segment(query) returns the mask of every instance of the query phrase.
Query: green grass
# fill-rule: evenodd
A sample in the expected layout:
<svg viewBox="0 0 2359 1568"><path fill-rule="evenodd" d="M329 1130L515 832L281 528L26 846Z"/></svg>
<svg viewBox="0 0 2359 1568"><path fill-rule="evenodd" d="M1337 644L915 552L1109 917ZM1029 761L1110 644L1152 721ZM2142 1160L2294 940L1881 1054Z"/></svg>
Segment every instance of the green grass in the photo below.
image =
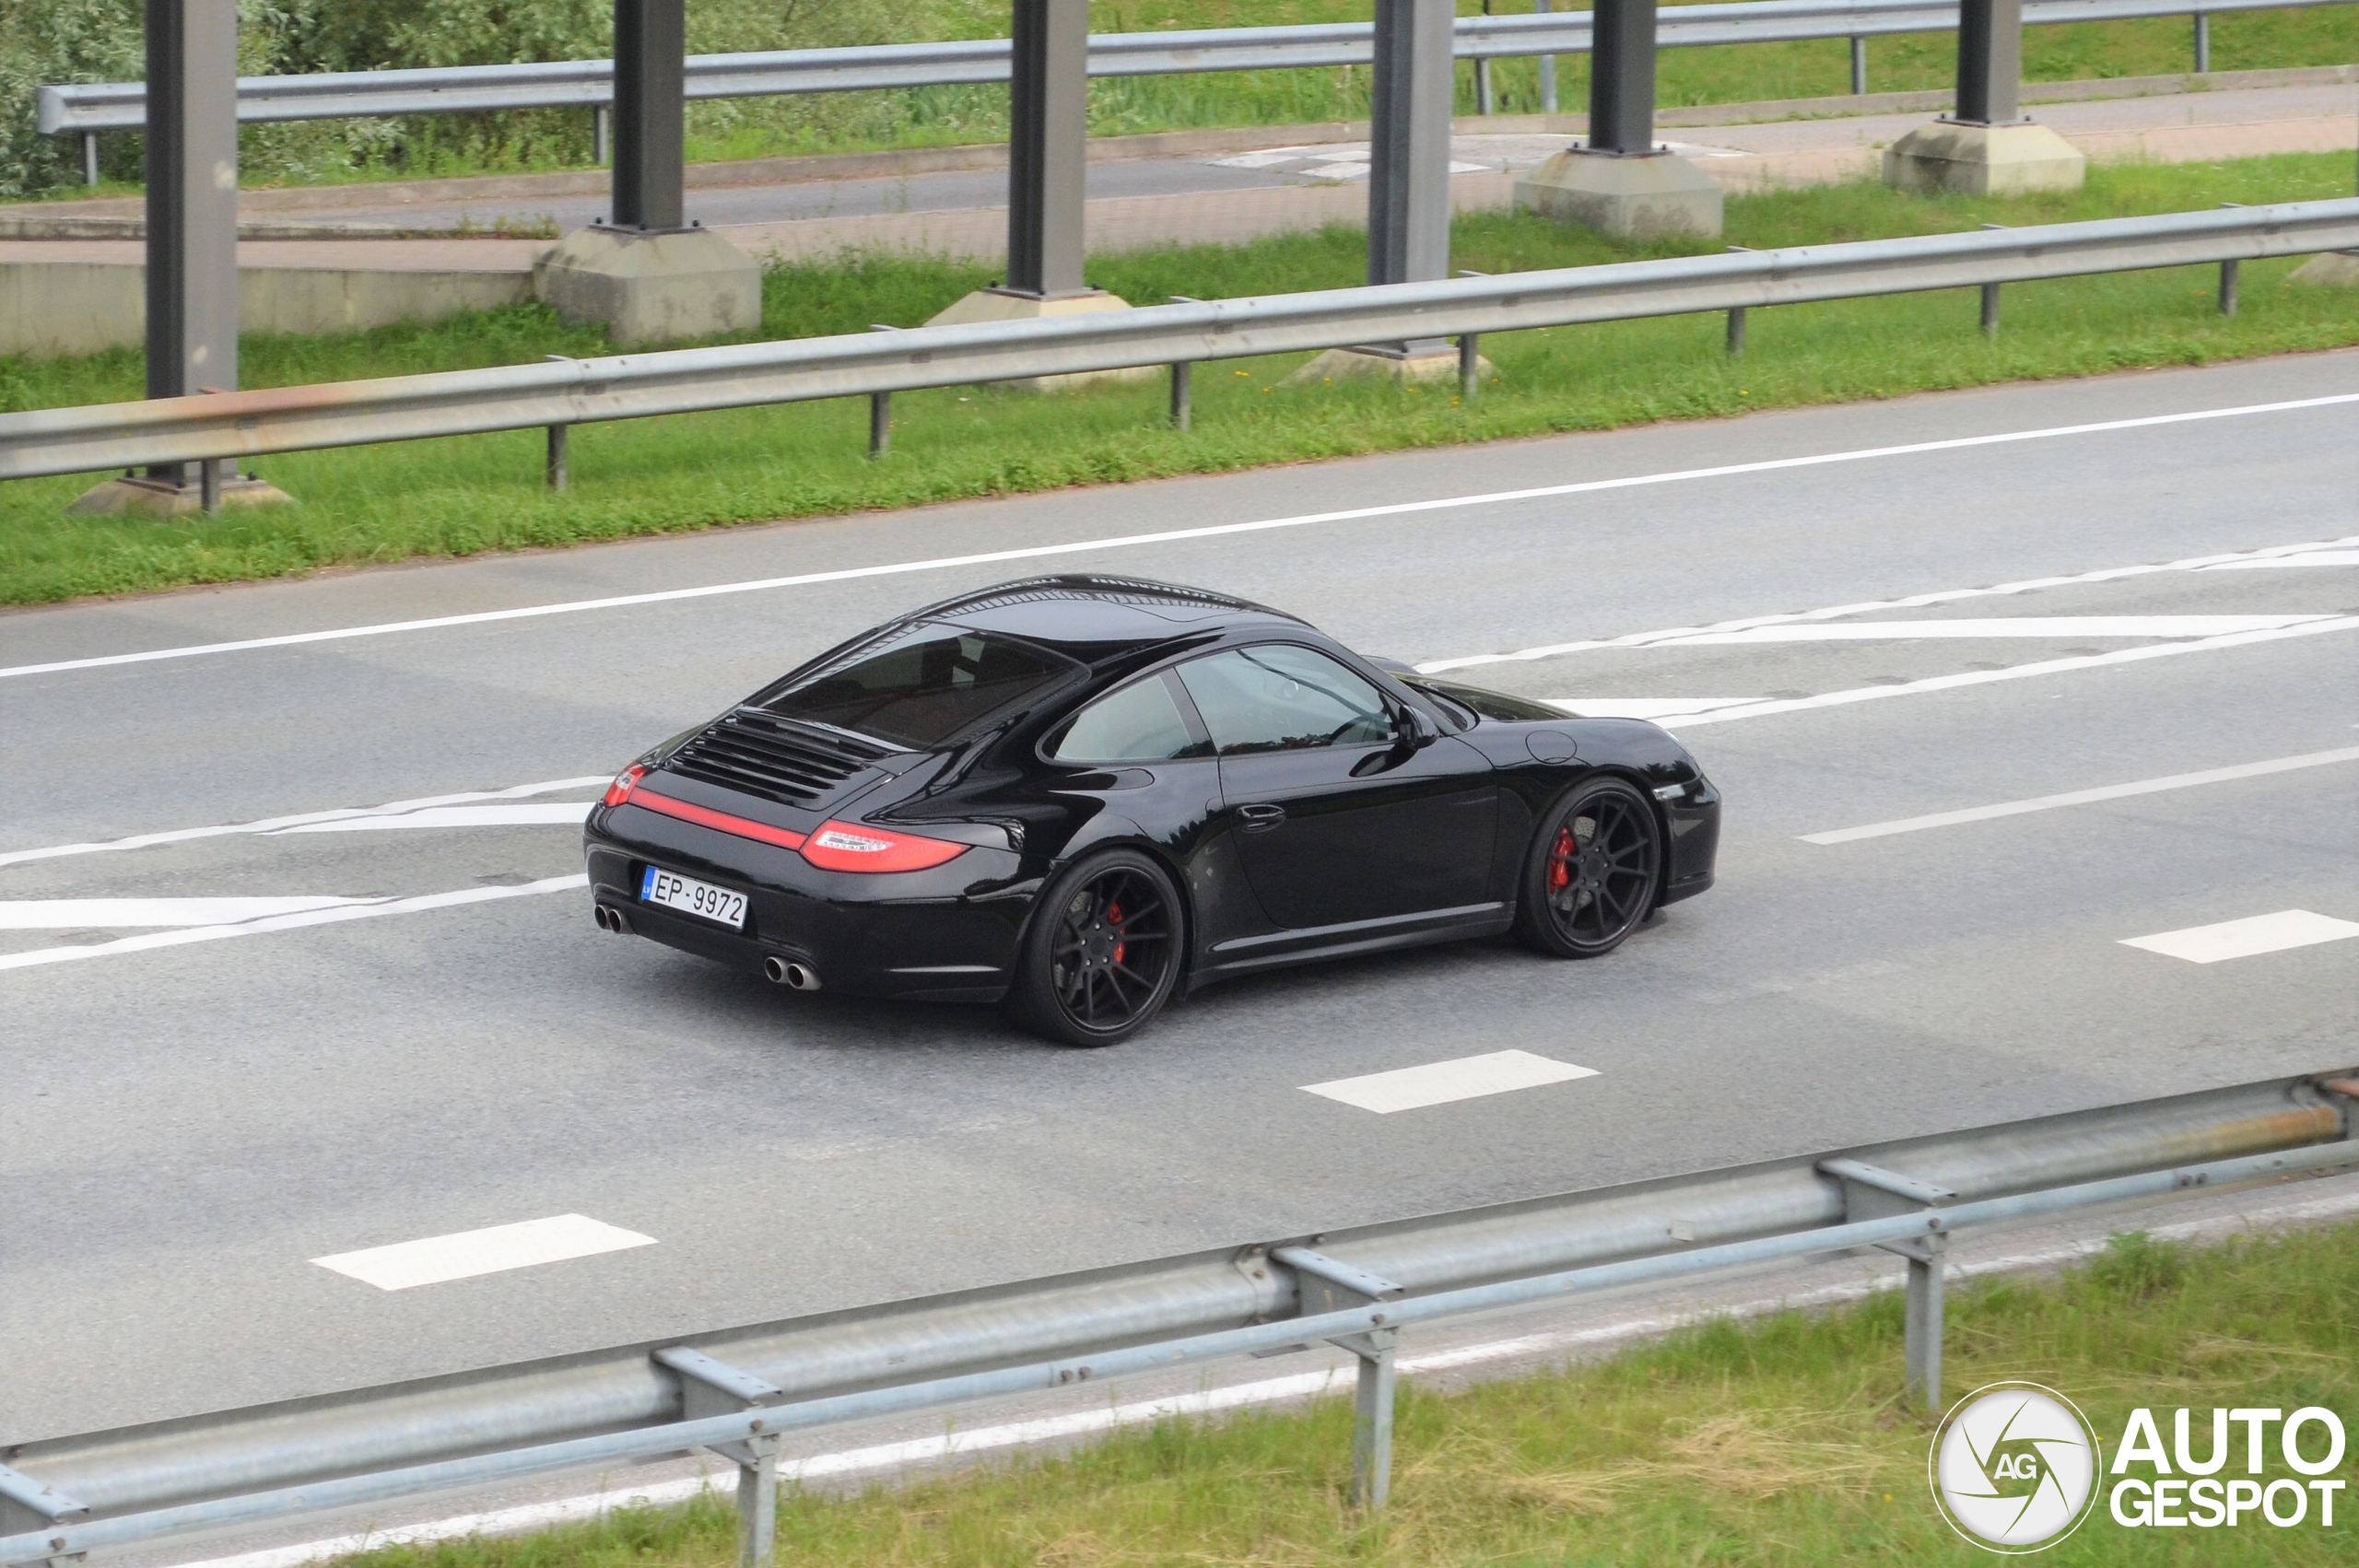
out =
<svg viewBox="0 0 2359 1568"><path fill-rule="evenodd" d="M581 427L572 435L573 489L557 497L541 488L538 430L266 458L253 465L299 503L174 522L65 515L88 479L26 480L0 487L0 603L21 603L290 574L334 567L588 541L1420 447L2165 365L2359 344L2359 296L2286 283L2292 262L2247 265L2239 316L2216 315L2213 269L2194 268L2012 287L1995 343L1978 334L1971 291L1756 310L1743 359L1726 359L1718 315L1491 335L1483 345L1500 375L1469 405L1449 386L1400 390L1386 384L1279 385L1303 356L1200 366L1191 434L1166 429L1160 383L1043 397L983 387L899 395L891 457L866 461L864 403L854 400ZM2071 219L2342 194L2350 174L2341 156L2290 156L2213 165L2098 167L2083 193L2013 200L1914 199L1866 183L1735 197L1729 204L1728 240L1757 247ZM302 383L598 354L602 335L525 306L441 323L335 338L253 338L241 345L246 386ZM1363 237L1340 228L1232 247L1178 247L1099 258L1091 278L1140 304L1353 285L1363 277ZM863 331L872 322L915 323L992 276L987 269L937 260L873 257L840 266L787 266L768 275L764 334L783 337ZM1462 217L1455 229L1457 264L1492 273L1593 263L1646 253L1521 214ZM0 360L0 410L137 398L141 357L129 350L63 361Z"/></svg>
<svg viewBox="0 0 2359 1568"><path fill-rule="evenodd" d="M1928 1421L1912 1411L1900 1388L1902 1303L1890 1293L1847 1310L1698 1326L1600 1363L1443 1396L1406 1384L1398 1412L1392 1504L1379 1523L1362 1522L1348 1507L1349 1401L1131 1430L1064 1457L1019 1458L969 1473L847 1495L789 1490L779 1511L779 1562L787 1568L1088 1568L1137 1565L1718 1564L1808 1567L1991 1562L1941 1522L1927 1492ZM2359 1224L2193 1250L2131 1235L2057 1281L1994 1278L1951 1291L1945 1350L1952 1397L1993 1381L2026 1379L2061 1390L2089 1415L2110 1454L2132 1407L2156 1408L2167 1443L2172 1409L2250 1406L2359 1411ZM346 1561L358 1568L722 1568L734 1560L734 1517L721 1503L634 1511L550 1533L385 1550ZM2346 1490L2332 1529L2246 1522L2235 1529L2123 1529L2100 1512L2039 1562L2073 1564L2345 1565L2359 1558L2359 1502ZM2336 1473L2359 1479L2359 1457Z"/></svg>

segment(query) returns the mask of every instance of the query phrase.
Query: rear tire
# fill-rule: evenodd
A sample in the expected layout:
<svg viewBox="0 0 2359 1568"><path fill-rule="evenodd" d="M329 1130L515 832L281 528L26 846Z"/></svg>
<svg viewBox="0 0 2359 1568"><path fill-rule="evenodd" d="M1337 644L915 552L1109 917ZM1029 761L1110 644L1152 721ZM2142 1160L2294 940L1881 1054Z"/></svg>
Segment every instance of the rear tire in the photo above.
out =
<svg viewBox="0 0 2359 1568"><path fill-rule="evenodd" d="M1602 776L1575 786L1543 813L1528 849L1519 886L1515 932L1523 944L1555 957L1599 957L1619 945L1653 908L1662 861L1661 834L1650 801L1621 778Z"/></svg>
<svg viewBox="0 0 2359 1568"><path fill-rule="evenodd" d="M1021 1026L1055 1043L1084 1047L1111 1046L1128 1038L1148 1024L1170 999L1180 966L1185 922L1176 886L1157 860L1133 849L1110 849L1086 857L1057 875L1040 896L1021 942L1007 1010Z"/></svg>

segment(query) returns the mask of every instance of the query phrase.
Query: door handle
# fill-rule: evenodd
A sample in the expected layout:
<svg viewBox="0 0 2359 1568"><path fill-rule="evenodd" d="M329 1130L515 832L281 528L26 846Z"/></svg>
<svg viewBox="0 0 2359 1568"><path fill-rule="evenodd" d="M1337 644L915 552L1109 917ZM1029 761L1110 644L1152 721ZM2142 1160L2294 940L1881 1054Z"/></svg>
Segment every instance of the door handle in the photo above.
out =
<svg viewBox="0 0 2359 1568"><path fill-rule="evenodd" d="M1238 815L1247 832L1262 831L1276 826L1285 820L1286 813L1282 806L1273 803L1253 803L1238 807Z"/></svg>

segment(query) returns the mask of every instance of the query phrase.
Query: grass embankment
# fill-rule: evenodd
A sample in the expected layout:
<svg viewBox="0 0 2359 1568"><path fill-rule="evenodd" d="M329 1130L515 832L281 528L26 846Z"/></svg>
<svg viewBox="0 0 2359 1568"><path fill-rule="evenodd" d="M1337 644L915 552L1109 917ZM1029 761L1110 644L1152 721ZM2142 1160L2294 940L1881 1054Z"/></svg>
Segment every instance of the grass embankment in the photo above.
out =
<svg viewBox="0 0 2359 1568"><path fill-rule="evenodd" d="M788 1492L779 1514L779 1562L841 1568L1134 1564L1790 1564L1798 1568L1991 1561L1938 1518L1926 1484L1930 1423L1910 1410L1900 1387L1902 1303L1889 1293L1848 1310L1700 1326L1603 1362L1443 1396L1403 1385L1391 1506L1380 1523L1361 1523L1347 1507L1350 1401L1126 1432L1079 1452L848 1496ZM2234 1407L2359 1409L2359 1224L2192 1250L2131 1236L2057 1281L1993 1278L1951 1292L1946 1342L1951 1396L2000 1380L2033 1380L2066 1393L2089 1415L2109 1453L2133 1407L2157 1408L2167 1443L2173 1407ZM540 1535L387 1550L347 1560L353 1568L722 1568L734 1559L734 1515L709 1501L687 1508L623 1512L600 1523ZM2078 1563L2350 1564L2359 1532L2359 1503L2343 1502L2333 1527L2271 1527L2252 1515L2233 1529L2125 1529L2100 1511L2040 1561Z"/></svg>
<svg viewBox="0 0 2359 1568"><path fill-rule="evenodd" d="M1743 358L1725 357L1718 315L1491 335L1483 346L1501 373L1473 404L1461 406L1452 386L1279 385L1301 356L1205 365L1197 371L1193 432L1166 429L1159 383L1050 397L971 387L899 395L890 458L865 460L865 404L853 400L576 427L570 493L544 491L538 430L264 459L252 465L300 503L172 523L64 514L87 479L30 480L0 486L0 603L286 575L328 567L543 545L1493 439L2238 357L2359 344L2359 296L2288 284L2286 261L2246 267L2241 314L2220 318L2210 267L2013 287L1995 343L1978 334L1971 291L1756 310ZM2012 200L1918 199L1863 184L1735 197L1729 203L1728 241L1760 247L2130 214L2338 195L2348 190L2348 159L2322 154L2203 165L2098 167L2083 193ZM331 339L255 338L241 345L246 386L313 382L602 353L602 335L524 306L450 322ZM1364 277L1363 237L1341 228L1233 247L1169 248L1098 259L1092 278L1140 304L1355 285ZM913 324L992 276L987 267L880 256L839 266L790 266L769 275L764 334L780 337L864 331L872 322ZM1648 253L1527 216L1496 213L1463 217L1456 227L1457 263L1492 273L1593 263ZM0 360L0 410L130 399L141 395L140 355L129 350L65 361Z"/></svg>

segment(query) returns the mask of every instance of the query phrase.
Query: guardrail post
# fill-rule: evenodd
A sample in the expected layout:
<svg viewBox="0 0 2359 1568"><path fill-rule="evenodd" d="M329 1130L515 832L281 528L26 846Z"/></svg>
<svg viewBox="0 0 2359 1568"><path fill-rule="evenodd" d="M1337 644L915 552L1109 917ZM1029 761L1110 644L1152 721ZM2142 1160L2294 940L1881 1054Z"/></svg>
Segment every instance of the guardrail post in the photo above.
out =
<svg viewBox="0 0 2359 1568"><path fill-rule="evenodd" d="M1742 357L1745 349L1747 324L1746 307L1733 307L1727 311L1725 340L1725 350L1728 357L1732 358Z"/></svg>
<svg viewBox="0 0 2359 1568"><path fill-rule="evenodd" d="M2230 258L2220 263L2217 300L2219 313L2224 317L2233 317L2237 313L2239 302L2239 261Z"/></svg>
<svg viewBox="0 0 2359 1568"><path fill-rule="evenodd" d="M1458 342L1458 371L1461 401L1473 402L1479 392L1483 362L1480 355L1478 333L1468 333L1461 335Z"/></svg>
<svg viewBox="0 0 2359 1568"><path fill-rule="evenodd" d="M1984 284L1979 288L1979 329L1986 338L1995 339L1999 333L2001 284Z"/></svg>
<svg viewBox="0 0 2359 1568"><path fill-rule="evenodd" d="M880 392L869 395L869 413L868 454L871 460L880 460L890 452L892 395L891 392Z"/></svg>
<svg viewBox="0 0 2359 1568"><path fill-rule="evenodd" d="M1536 58L1541 112L1552 115L1558 112L1558 97L1556 75L1556 56L1543 53ZM1534 0L1534 9L1537 14L1548 14L1551 8L1550 0Z"/></svg>
<svg viewBox="0 0 2359 1568"><path fill-rule="evenodd" d="M1389 1495L1394 1408L1397 1391L1397 1328L1383 1326L1364 1332L1332 1338L1331 1342L1357 1357L1351 1499L1355 1506L1370 1515L1382 1509ZM1358 1267L1323 1255L1308 1246L1291 1246L1273 1248L1270 1258L1291 1271L1297 1283L1297 1316L1309 1316L1397 1299L1405 1293L1404 1288Z"/></svg>
<svg viewBox="0 0 2359 1568"><path fill-rule="evenodd" d="M682 1396L682 1419L687 1421L783 1404L786 1393L761 1379L687 1346L675 1346L653 1352L651 1359L678 1375ZM715 1445L712 1450L738 1465L739 1568L769 1568L774 1555L777 1487L776 1466L780 1438L776 1433L758 1433L740 1442Z"/></svg>
<svg viewBox="0 0 2359 1568"><path fill-rule="evenodd" d="M1474 62L1477 99L1477 111L1480 115L1488 116L1495 112L1495 105L1492 62L1488 56L1480 56ZM1492 0L1482 0L1481 14L1487 17L1492 14Z"/></svg>
<svg viewBox="0 0 2359 1568"><path fill-rule="evenodd" d="M0 1466L0 1537L34 1533L54 1526L80 1521L88 1516L88 1507L54 1491L49 1484L4 1466ZM53 1568L64 1568L86 1555L77 1553L43 1560Z"/></svg>
<svg viewBox="0 0 2359 1568"><path fill-rule="evenodd" d="M1867 47L1864 36L1854 35L1849 38L1850 91L1853 96L1864 96L1867 91Z"/></svg>
<svg viewBox="0 0 2359 1568"><path fill-rule="evenodd" d="M1906 1386L1926 1411L1937 1414L1941 1409L1941 1369L1943 1320L1943 1274L1946 1237L1937 1227L1924 1236L1880 1245L1908 1261L1904 1319L1904 1363ZM1847 1224L1936 1209L1957 1195L1953 1189L1848 1157L1819 1160L1816 1169L1840 1182Z"/></svg>
<svg viewBox="0 0 2359 1568"><path fill-rule="evenodd" d="M593 159L594 165L604 167L609 162L611 155L611 134L612 113L611 105L603 104L593 107Z"/></svg>
<svg viewBox="0 0 2359 1568"><path fill-rule="evenodd" d="M545 478L546 488L554 492L565 492L569 486L569 427L562 424L552 424L546 427Z"/></svg>
<svg viewBox="0 0 2359 1568"><path fill-rule="evenodd" d="M1173 363L1169 368L1169 390L1168 422L1173 428L1184 434L1191 429L1191 363L1183 361Z"/></svg>
<svg viewBox="0 0 2359 1568"><path fill-rule="evenodd" d="M100 165L98 134L94 131L85 131L80 137L86 185L94 189L100 182Z"/></svg>
<svg viewBox="0 0 2359 1568"><path fill-rule="evenodd" d="M2198 74L2208 74L2211 69L2211 46L2210 18L2208 14L2199 11L2192 16L2193 71Z"/></svg>

